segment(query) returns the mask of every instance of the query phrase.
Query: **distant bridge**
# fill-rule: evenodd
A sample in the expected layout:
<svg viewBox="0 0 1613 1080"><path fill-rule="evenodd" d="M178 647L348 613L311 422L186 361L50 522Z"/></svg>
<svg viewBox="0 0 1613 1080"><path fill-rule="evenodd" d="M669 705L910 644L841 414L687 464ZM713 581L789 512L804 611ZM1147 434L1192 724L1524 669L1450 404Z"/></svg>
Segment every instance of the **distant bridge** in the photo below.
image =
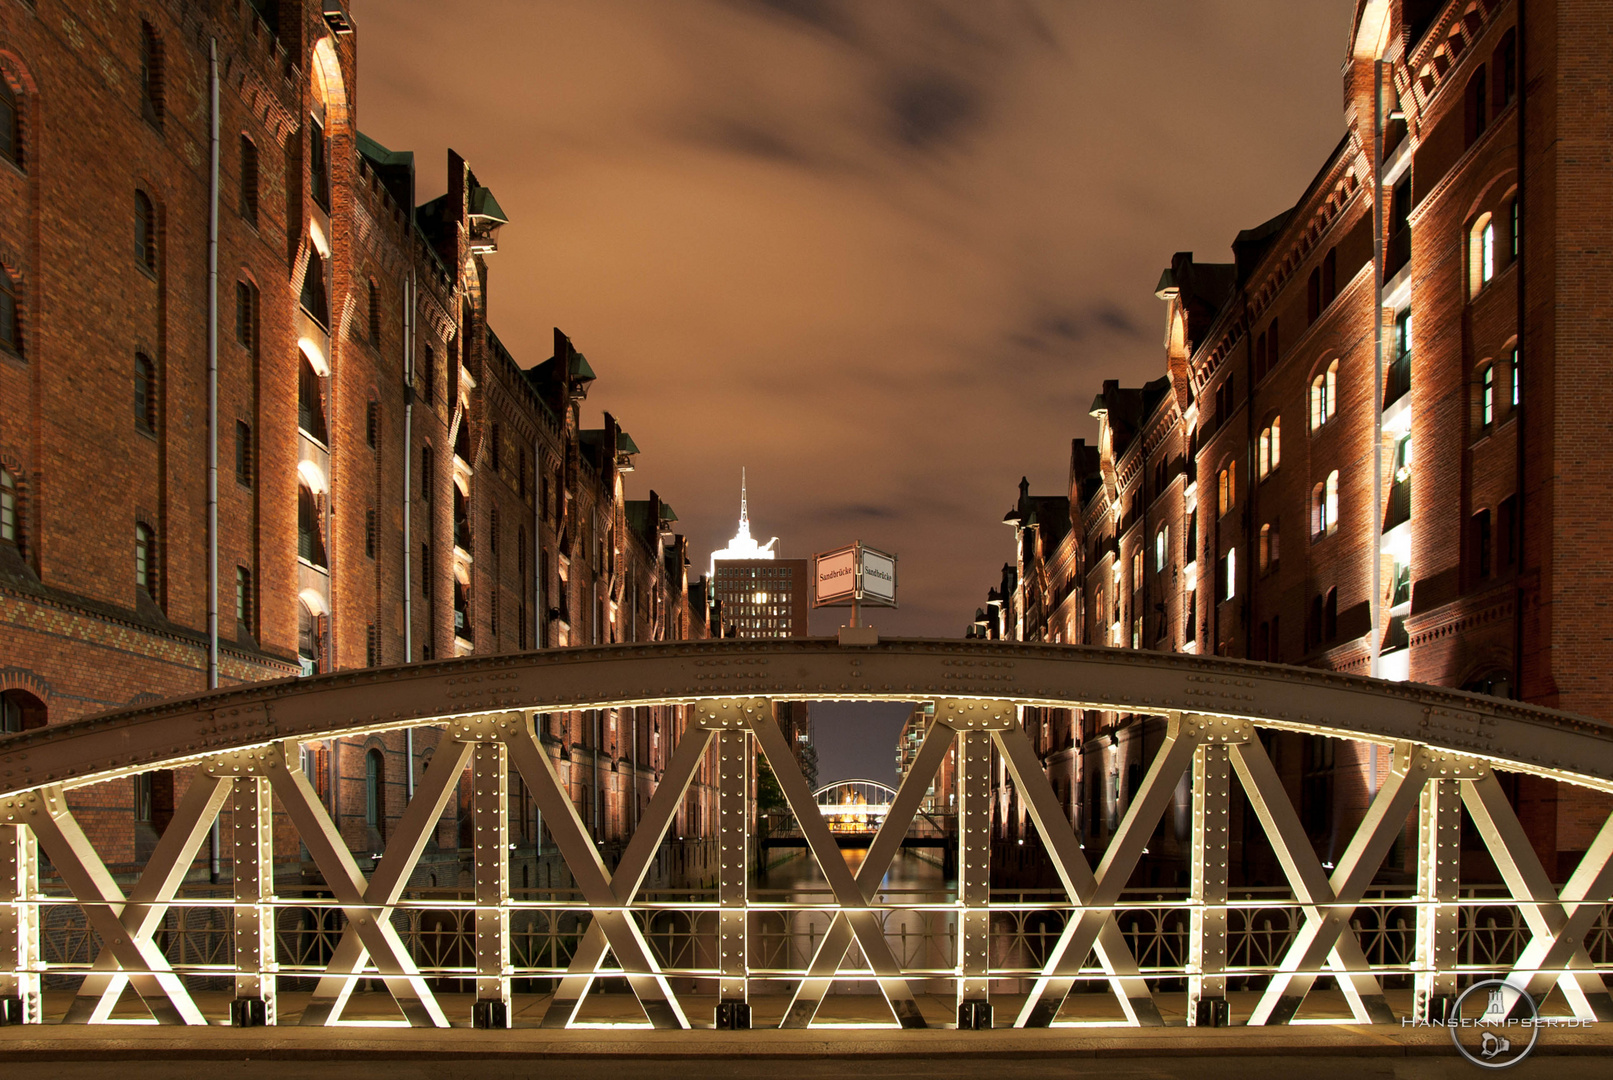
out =
<svg viewBox="0 0 1613 1080"><path fill-rule="evenodd" d="M1592 719L1458 691L1214 657L1023 643L895 640L864 648L803 639L626 645L455 659L252 685L0 737L0 996L9 1020L43 1021L45 977L80 980L67 1021L105 1022L129 987L162 1023L218 1023L191 992L200 978L231 987L236 1024L277 1023L279 979L316 982L302 1025L338 1025L361 980L381 982L413 1026L449 1025L435 979L475 985L475 1024L504 1027L529 980L557 980L541 1023L568 1027L600 977L623 977L654 1025L690 1026L675 980L702 980L717 991L719 1023L748 1026L752 995L771 985L789 992L781 1026L809 1026L834 979L876 985L902 1027L930 1025L912 986L945 984L961 1026L990 1024L992 986L1018 979L1030 985L1014 1023L1052 1025L1074 988L1107 988L1128 1025L1161 1024L1156 996L1185 985L1188 1023L1224 1023L1229 980L1255 988L1248 1024L1291 1022L1319 977L1334 978L1356 1022L1393 1022L1382 979L1409 978L1416 1017L1440 1016L1461 984L1492 973L1541 1000L1555 988L1573 1016L1611 1021L1613 817L1604 824L1564 886L1553 886L1495 775L1513 771L1613 793L1613 729ZM934 718L857 871L852 872L772 713L775 700L934 701ZM691 721L615 870L607 871L532 724L544 712L692 702ZM1112 710L1165 717L1168 731L1096 868L1089 863L1019 721L1019 706ZM444 736L374 871L361 871L301 768L300 742L435 725ZM1260 738L1262 727L1370 742L1392 748L1392 766L1335 867L1322 866ZM66 801L68 789L172 767L196 772L137 883L126 893L112 878ZM746 866L752 831L747 764L752 743L771 765L831 893L816 909L827 925L791 939L788 919L802 908L753 896ZM640 888L687 788L715 744L721 879L712 897L644 898ZM957 893L934 903L896 904L879 888L940 767L957 748ZM992 752L1021 796L1063 887L1039 905L993 899L990 884ZM576 893L538 901L511 898L507 777L512 766L526 783L576 883ZM471 768L475 887L449 900L408 893L408 881L465 768ZM1187 897L1128 902L1122 890L1184 776L1192 776L1191 888ZM1283 895L1252 900L1229 895L1226 851L1234 775L1289 880ZM1506 885L1483 909L1505 911L1507 945L1483 946L1459 881L1464 807ZM280 897L273 888L272 792L324 881L306 896ZM234 870L228 898L181 896L181 881L225 805ZM1376 870L1413 813L1420 847L1415 885L1369 896ZM907 916L931 918L942 954L904 952ZM1000 949L995 927L1033 916L1053 935L1042 948L1027 932ZM323 926L321 952L296 947L298 926ZM59 952L55 926L89 950L82 959ZM41 884L40 849L54 874ZM844 970L854 942L863 960Z"/></svg>
<svg viewBox="0 0 1613 1080"><path fill-rule="evenodd" d="M863 778L855 778L824 784L811 794L836 843L842 849L868 848L891 811L898 795L897 789L879 781ZM903 848L928 848L947 851L956 845L956 814L919 808L902 841ZM758 844L763 855L773 848L805 848L809 846L804 833L788 809L770 814L767 831ZM949 874L953 869L953 862L949 857L943 866Z"/></svg>

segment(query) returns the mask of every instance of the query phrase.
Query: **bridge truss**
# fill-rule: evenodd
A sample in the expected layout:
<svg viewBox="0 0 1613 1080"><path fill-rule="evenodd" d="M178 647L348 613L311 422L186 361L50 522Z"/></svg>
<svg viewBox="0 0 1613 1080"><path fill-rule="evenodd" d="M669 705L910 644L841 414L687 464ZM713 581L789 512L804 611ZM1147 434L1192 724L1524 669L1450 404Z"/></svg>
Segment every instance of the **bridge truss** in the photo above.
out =
<svg viewBox="0 0 1613 1080"><path fill-rule="evenodd" d="M962 1026L989 1026L993 991L1012 978L1030 986L1013 1019L1017 1026L1050 1026L1074 990L1107 986L1129 1025L1162 1024L1159 997L1185 985L1187 1023L1225 1023L1228 981L1260 988L1248 1024L1292 1022L1319 977L1335 979L1356 1022L1391 1022L1383 980L1409 977L1417 1017L1438 1016L1463 981L1495 971L1539 1000L1555 988L1575 1017L1611 1020L1613 821L1610 817L1561 889L1552 884L1497 780L1496 770L1530 773L1604 793L1613 791L1613 732L1594 720L1454 691L1230 660L1068 646L896 640L861 648L802 640L622 646L455 660L265 684L76 721L0 740L0 1019L42 1022L44 979L79 978L66 1022L108 1022L126 989L138 995L159 1023L207 1024L195 987L228 986L235 1024L276 1023L280 982L297 977L313 986L302 1025L341 1024L361 979L381 983L411 1026L507 1026L522 980L555 980L542 1025L570 1027L601 978L623 978L655 1027L687 1028L690 979L718 987L718 1026L749 1026L751 994L764 983L789 987L782 1027L810 1026L836 979L872 983L902 1027L926 1027L915 985L946 986ZM772 714L776 700L933 700L936 714L859 870L847 866ZM692 702L690 723L617 866L608 870L533 727L544 712ZM1021 706L1109 710L1165 717L1168 732L1096 867L1091 865L1018 719ZM375 868L365 876L301 768L303 742L426 725L444 735ZM1389 747L1393 763L1336 867L1321 864L1260 738L1262 727L1365 741ZM757 896L749 879L751 749L769 761L830 892L809 948L776 948L767 928L804 906ZM138 879L126 893L109 872L68 803L70 789L157 769L192 768L195 776ZM953 746L958 754L957 890L944 902L900 903L880 888L932 780ZM717 758L719 881L713 897L673 900L646 895L643 884L689 785L712 747ZM1018 790L1063 887L1052 900L994 898L990 884L992 752ZM577 888L566 897L511 893L508 782L513 768L536 803ZM410 884L429 835L469 767L475 883L470 896L434 900ZM1191 782L1191 886L1186 897L1141 903L1123 890L1184 776ZM1239 900L1228 887L1229 810L1234 781L1241 786L1289 883L1282 896ZM275 799L323 880L314 895L278 895L272 878ZM181 896L181 885L214 822L226 808L233 873L227 896ZM1464 897L1459 877L1464 806L1506 884L1501 896ZM1411 815L1418 822L1415 887L1385 894L1372 881ZM1513 948L1477 958L1469 947L1476 904L1514 912ZM911 956L891 927L909 916L941 921L943 948ZM1266 956L1249 950L1246 931L1257 910L1287 918ZM450 1017L433 986L449 978L476 988L471 1017ZM1002 926L1023 926L1030 907L1044 922L1039 948L1001 947ZM1412 924L1404 956L1380 947L1392 911ZM59 955L50 928L78 925L79 955ZM311 953L293 943L312 917L326 946ZM1139 913L1172 932L1174 951L1139 929Z"/></svg>

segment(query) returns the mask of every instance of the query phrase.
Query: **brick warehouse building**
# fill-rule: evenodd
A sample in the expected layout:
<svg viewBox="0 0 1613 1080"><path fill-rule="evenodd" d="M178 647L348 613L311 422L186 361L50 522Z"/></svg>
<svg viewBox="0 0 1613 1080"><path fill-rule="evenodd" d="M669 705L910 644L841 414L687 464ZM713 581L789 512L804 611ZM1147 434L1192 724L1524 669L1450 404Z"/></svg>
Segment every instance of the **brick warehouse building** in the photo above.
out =
<svg viewBox="0 0 1613 1080"><path fill-rule="evenodd" d="M1016 555L968 632L976 636L1220 654L1471 689L1613 720L1609 633L1601 600L1610 585L1604 476L1613 437L1591 404L1613 370L1613 313L1603 284L1613 269L1613 92L1604 76L1613 58L1613 25L1606 4L1579 0L1359 0L1343 76L1344 137L1294 207L1236 236L1229 264L1175 255L1157 290L1166 307L1164 374L1136 390L1106 381L1093 402L1098 444L1073 443L1067 492L1034 498L1025 483L1005 521L1015 529ZM1026 720L1071 815L1089 839L1111 835L1163 731L1157 718L1029 710ZM1391 762L1376 747L1283 733L1271 740L1275 759L1323 860L1337 858ZM1524 776L1508 780L1521 818L1548 868L1574 865L1608 810L1603 799ZM1191 802L1185 784L1153 845L1152 882L1180 877ZM1281 880L1250 813L1233 822L1233 873L1251 884ZM1005 839L1024 834L1024 816L1005 781L999 784L998 830ZM1495 871L1471 834L1463 874L1480 881ZM1410 871L1417 847L1409 831L1385 872Z"/></svg>
<svg viewBox="0 0 1613 1080"><path fill-rule="evenodd" d="M208 330L211 109L210 43L216 42L218 84L217 683L551 646L704 637L710 622L704 581L689 582L687 548L665 501L627 501L622 483L639 450L611 416L585 429L582 407L596 374L558 329L550 359L523 369L488 325L488 272L506 214L461 158L449 152L446 195L416 208L414 158L367 139L358 128L355 25L347 4L328 0L157 0L141 5L7 0L0 9L0 573L0 729L11 731L206 688L209 681ZM607 846L629 834L682 727L681 708L547 715L541 733L587 824ZM354 852L378 852L433 747L428 731L309 746L304 764ZM75 793L75 808L112 868L127 873L156 841L187 779L161 773ZM691 791L677 835L710 835L714 798L703 774ZM542 827L517 780L512 833L533 870ZM451 879L463 830L464 803L447 811L435 839Z"/></svg>

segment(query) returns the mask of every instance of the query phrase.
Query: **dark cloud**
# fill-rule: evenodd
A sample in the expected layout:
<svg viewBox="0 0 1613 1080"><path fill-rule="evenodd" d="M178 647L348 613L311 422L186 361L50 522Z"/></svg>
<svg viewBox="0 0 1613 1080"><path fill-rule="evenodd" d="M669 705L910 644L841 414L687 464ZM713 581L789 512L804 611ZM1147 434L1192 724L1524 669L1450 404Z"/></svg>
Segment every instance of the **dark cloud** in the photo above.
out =
<svg viewBox="0 0 1613 1080"><path fill-rule="evenodd" d="M983 120L983 95L972 85L940 71L931 70L905 73L896 77L883 92L883 104L888 111L890 136L899 144L912 150L927 151L957 143Z"/></svg>
<svg viewBox="0 0 1613 1080"><path fill-rule="evenodd" d="M491 321L522 364L547 358L552 325L571 333L600 375L586 406L590 426L608 408L646 449L628 480L631 498L653 487L675 506L699 563L734 532L740 466L748 467L752 526L793 558L859 539L901 555L902 608L873 616L883 631L957 636L1012 553L1011 531L999 521L1023 474L1038 493L1063 490L1071 439L1092 434L1087 405L1105 377L1136 385L1162 372L1162 309L1152 290L1173 251L1227 258L1232 236L1294 202L1342 133L1339 68L1353 0L877 0L482 0L476 18L446 19L436 0L353 0L359 31L362 129L386 145L417 151L422 199L441 193L444 147L459 149L511 215L489 275ZM831 633L844 613L818 612L813 629Z"/></svg>

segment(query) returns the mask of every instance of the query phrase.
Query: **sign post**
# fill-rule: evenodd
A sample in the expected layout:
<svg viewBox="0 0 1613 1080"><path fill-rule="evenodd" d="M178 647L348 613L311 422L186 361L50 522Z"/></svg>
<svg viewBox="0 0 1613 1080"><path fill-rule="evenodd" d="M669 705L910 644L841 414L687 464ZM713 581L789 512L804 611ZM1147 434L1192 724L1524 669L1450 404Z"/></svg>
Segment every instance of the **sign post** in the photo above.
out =
<svg viewBox="0 0 1613 1080"><path fill-rule="evenodd" d="M877 635L855 631L872 629L858 626L862 605L896 608L896 556L868 547L858 541L846 547L814 555L814 607L851 606L849 630L855 632L841 637L859 644L877 644Z"/></svg>

